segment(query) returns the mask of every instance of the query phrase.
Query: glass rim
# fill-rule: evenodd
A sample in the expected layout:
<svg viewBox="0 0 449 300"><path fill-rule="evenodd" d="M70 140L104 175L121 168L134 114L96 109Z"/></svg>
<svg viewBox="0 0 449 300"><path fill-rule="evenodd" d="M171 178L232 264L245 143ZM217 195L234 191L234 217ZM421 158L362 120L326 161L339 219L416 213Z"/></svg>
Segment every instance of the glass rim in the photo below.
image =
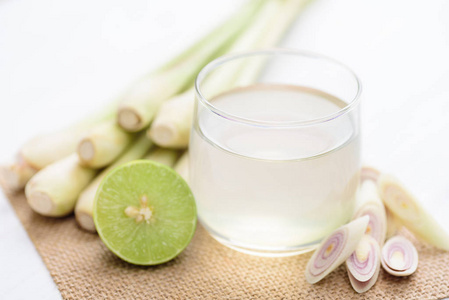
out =
<svg viewBox="0 0 449 300"><path fill-rule="evenodd" d="M328 122L348 113L360 102L360 97L362 90L362 85L359 78L352 69L335 59L316 53L307 51L284 48L269 48L271 49L257 50L225 55L213 60L203 67L197 76L194 85L197 98L204 106L214 113L219 116L233 121L250 125L269 127L289 127L308 126ZM336 112L317 118L307 120L295 121L264 121L241 117L235 114L229 113L213 105L202 93L200 86L205 77L217 68L226 63L234 60L259 55L273 56L280 55L290 55L323 60L338 65L350 73L356 81L357 87L357 91L354 96L346 105Z"/></svg>

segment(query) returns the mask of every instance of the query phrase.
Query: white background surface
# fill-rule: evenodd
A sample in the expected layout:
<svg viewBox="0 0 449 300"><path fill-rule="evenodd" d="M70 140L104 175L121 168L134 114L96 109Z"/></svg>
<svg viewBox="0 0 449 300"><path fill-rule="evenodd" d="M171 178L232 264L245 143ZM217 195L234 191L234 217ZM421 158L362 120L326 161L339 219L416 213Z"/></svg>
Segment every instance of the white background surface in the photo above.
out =
<svg viewBox="0 0 449 300"><path fill-rule="evenodd" d="M204 0L174 1L122 1L0 0L0 161L8 160L25 140L39 133L63 127L117 95L129 82L167 60L233 11L240 1L208 1ZM423 1L400 0L396 1L317 0L302 15L284 42L283 46L314 51L339 59L355 70L364 83L363 102L363 156L365 162L395 174L410 188L449 232L449 96L449 2L445 0ZM59 299L60 295L48 272L4 196L0 192L0 299Z"/></svg>

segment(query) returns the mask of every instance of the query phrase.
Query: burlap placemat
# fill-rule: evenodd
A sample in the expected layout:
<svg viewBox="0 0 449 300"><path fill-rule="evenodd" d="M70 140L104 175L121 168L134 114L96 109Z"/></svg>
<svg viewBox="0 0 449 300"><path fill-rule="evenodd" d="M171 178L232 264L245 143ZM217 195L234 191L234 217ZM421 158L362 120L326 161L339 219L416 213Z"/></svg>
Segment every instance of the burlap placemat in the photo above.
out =
<svg viewBox="0 0 449 300"><path fill-rule="evenodd" d="M23 194L7 196L50 272L64 299L256 299L436 299L449 296L449 253L437 250L413 240L418 249L420 259L418 269L415 274L407 278L399 278L391 276L382 270L375 286L363 295L359 295L352 290L343 265L319 283L312 286L306 282L303 273L310 254L285 258L265 258L249 256L224 247L209 236L200 225L191 243L185 251L175 259L163 265L152 267L137 267L122 261L113 255L102 243L96 234L87 233L78 228L73 217L58 219L46 218L34 213L28 206Z"/></svg>

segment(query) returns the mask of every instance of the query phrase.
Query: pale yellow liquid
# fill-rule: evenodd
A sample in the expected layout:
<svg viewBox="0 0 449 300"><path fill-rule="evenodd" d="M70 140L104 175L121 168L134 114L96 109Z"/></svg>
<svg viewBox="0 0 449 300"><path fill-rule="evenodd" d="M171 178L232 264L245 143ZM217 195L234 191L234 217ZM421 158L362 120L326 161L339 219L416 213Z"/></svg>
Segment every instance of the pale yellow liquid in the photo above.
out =
<svg viewBox="0 0 449 300"><path fill-rule="evenodd" d="M355 122L350 115L340 116L337 121L327 122L319 126L262 129L257 126L244 126L232 121L223 122L223 118L205 110L198 110L198 122L192 135L190 147L191 163L191 185L196 199L200 221L219 241L241 250L275 255L293 252L312 247L333 230L349 220L352 213L360 166L359 136L355 129ZM211 104L229 113L250 119L262 121L300 121L322 117L339 111L346 103L325 93L309 88L275 85L257 85L228 92L215 98Z"/></svg>

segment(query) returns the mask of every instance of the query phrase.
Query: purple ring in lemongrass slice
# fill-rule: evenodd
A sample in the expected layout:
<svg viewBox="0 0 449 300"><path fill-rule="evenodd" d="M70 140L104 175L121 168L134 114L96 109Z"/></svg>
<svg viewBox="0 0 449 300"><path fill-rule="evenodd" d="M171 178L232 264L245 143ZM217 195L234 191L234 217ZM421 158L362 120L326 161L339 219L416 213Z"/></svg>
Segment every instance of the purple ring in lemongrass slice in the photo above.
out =
<svg viewBox="0 0 449 300"><path fill-rule="evenodd" d="M418 264L418 254L416 249L411 242L404 237L400 236L395 236L387 241L382 250L382 265L385 270L390 274L396 276L407 276L412 274L416 271Z"/></svg>
<svg viewBox="0 0 449 300"><path fill-rule="evenodd" d="M368 235L364 235L357 246L356 250L354 251L346 261L346 266L348 270L358 281L365 282L369 280L374 275L376 267L376 261L380 263L380 248L375 239Z"/></svg>
<svg viewBox="0 0 449 300"><path fill-rule="evenodd" d="M370 180L376 183L380 175L380 171L372 167L367 166L363 166L361 170L361 182L363 182L367 180Z"/></svg>
<svg viewBox="0 0 449 300"><path fill-rule="evenodd" d="M369 280L365 282L357 281L359 280L355 279L353 275L348 271L348 275L351 285L353 288L357 293L363 293L369 290L376 282L377 281L380 269L380 264L376 267L376 271L373 277Z"/></svg>
<svg viewBox="0 0 449 300"><path fill-rule="evenodd" d="M354 214L354 219L364 216L369 216L369 222L365 233L374 238L378 242L379 246L383 245L385 240L387 228L387 223L385 210L383 207L369 203L357 209L359 210Z"/></svg>
<svg viewBox="0 0 449 300"><path fill-rule="evenodd" d="M379 178L378 183L378 188L382 199L389 210L399 219L400 223L406 227L419 239L444 250L449 251L449 236L446 232L424 208L420 204L414 196L395 178L389 175L382 174Z"/></svg>
<svg viewBox="0 0 449 300"><path fill-rule="evenodd" d="M372 181L365 181L361 183L356 196L357 200L355 212L353 219L366 215L368 215L370 218L366 233L376 239L380 246L382 246L385 240L387 228L387 222L385 208L379 195L376 183Z"/></svg>
<svg viewBox="0 0 449 300"><path fill-rule="evenodd" d="M305 272L306 280L312 284L318 282L339 266L353 253L366 230L368 224L369 218L367 215L340 227L323 240L309 261Z"/></svg>
<svg viewBox="0 0 449 300"><path fill-rule="evenodd" d="M364 235L358 244L356 249L346 261L346 266L351 284L355 291L359 293L365 292L373 286L377 280L380 268L381 261L380 254L380 249L379 245L375 239L368 235Z"/></svg>

